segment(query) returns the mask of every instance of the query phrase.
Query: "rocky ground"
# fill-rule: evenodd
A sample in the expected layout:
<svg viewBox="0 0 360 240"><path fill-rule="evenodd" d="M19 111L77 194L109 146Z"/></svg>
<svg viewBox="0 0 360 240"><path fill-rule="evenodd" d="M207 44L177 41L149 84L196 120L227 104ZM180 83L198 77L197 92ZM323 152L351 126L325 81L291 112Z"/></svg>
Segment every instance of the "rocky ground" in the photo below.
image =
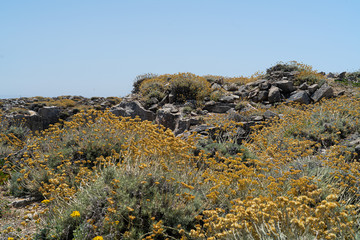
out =
<svg viewBox="0 0 360 240"><path fill-rule="evenodd" d="M211 114L228 114L237 121L243 122L246 131L257 122L274 117L275 113L265 110L282 102L295 102L305 104L316 103L323 99L345 95L352 95L356 94L352 88L337 84L334 80L338 79L340 75L328 74L322 83L309 84L305 82L296 86L294 82L297 71L285 71L274 68L262 78L256 81L243 85L227 82L222 78L215 79L211 78L207 79L211 84L212 91L220 91L222 96L214 100L207 98L200 104L194 100L189 100L182 104L174 103L173 94L169 92L160 102L153 98L153 103L146 109L139 94L131 94L123 98L110 97L106 98L100 97L87 98L79 96L64 96L52 98L34 97L30 98L0 99L0 107L4 115L12 122L21 122L33 131L46 129L50 125L69 118L80 111L92 108L100 110L108 110L117 116L132 117L138 116L143 120L147 120L164 126L172 130L177 135L182 134L186 131L203 132L202 120Z"/></svg>
<svg viewBox="0 0 360 240"><path fill-rule="evenodd" d="M280 103L287 102L294 102L304 104L317 103L323 99L337 97L345 94L350 95L358 94L354 89L340 85L335 82L338 76L333 74L328 74L325 81L320 84L309 84L305 82L299 85L294 85L295 72L271 71L265 78L240 86L234 83L229 83L221 79L209 79L212 91L221 90L222 94L216 101L208 98L200 105L194 101L190 100L182 104L174 103L172 94L168 93L161 101L154 101L150 107L145 108L138 94L130 94L122 99L116 98L104 98L100 97L86 98L79 96L64 96L53 98L34 97L30 98L0 99L0 107L3 115L14 124L19 122L33 131L46 129L50 125L69 118L80 111L92 108L100 110L108 110L117 116L130 117L138 116L143 120L147 120L164 126L170 129L177 135L184 137L194 132L206 135L217 127L204 123L204 119L210 116L225 114L234 121L242 123L242 127L238 129L239 142L246 138L254 124L276 116L281 116L267 109ZM33 221L27 225L27 218L37 218L39 214L46 206L40 206L31 199L18 199L8 195L6 187L2 186L0 193L0 203L8 206L1 217L0 228L4 229L8 226L18 226L17 232L22 236L33 233L35 228ZM347 146L354 148L360 155L360 133L354 133L344 141Z"/></svg>

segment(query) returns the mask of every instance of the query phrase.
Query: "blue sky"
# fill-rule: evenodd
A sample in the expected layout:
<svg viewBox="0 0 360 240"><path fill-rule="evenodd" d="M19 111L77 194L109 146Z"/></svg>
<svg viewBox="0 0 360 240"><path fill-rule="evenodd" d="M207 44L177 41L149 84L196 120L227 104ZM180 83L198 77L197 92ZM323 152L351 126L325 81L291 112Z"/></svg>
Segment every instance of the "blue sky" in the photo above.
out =
<svg viewBox="0 0 360 240"><path fill-rule="evenodd" d="M258 70L263 71L277 62L295 60L311 65L317 70L328 72L355 71L360 69L360 0L304 0L300 1L260 0L246 1L216 0L108 0L104 1L96 0L36 0L32 1L18 0L2 0L0 6L0 98L16 97L73 95L92 96L125 96L131 92L133 80L137 75L151 72L159 74L183 72L190 72L200 75L211 74L229 76L250 75Z"/></svg>

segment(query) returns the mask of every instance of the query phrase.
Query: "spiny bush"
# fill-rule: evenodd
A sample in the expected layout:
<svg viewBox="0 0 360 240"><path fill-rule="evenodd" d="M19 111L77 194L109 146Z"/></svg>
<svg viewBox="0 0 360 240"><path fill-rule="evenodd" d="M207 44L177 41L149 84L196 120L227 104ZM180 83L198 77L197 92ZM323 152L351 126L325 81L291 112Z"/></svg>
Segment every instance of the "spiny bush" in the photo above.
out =
<svg viewBox="0 0 360 240"><path fill-rule="evenodd" d="M210 95L210 100L215 101L217 102L223 95L224 97L225 92L224 94L224 90L214 90L216 91L212 91Z"/></svg>
<svg viewBox="0 0 360 240"><path fill-rule="evenodd" d="M58 106L58 107L67 108L74 107L76 104L76 102L70 99L58 99L60 100L51 101L47 104L49 105Z"/></svg>
<svg viewBox="0 0 360 240"><path fill-rule="evenodd" d="M234 83L238 85L243 85L248 83L253 82L262 78L265 76L265 73L261 71L260 71L255 72L255 73L248 77L243 76L233 77L226 77L224 78L224 82L229 83Z"/></svg>
<svg viewBox="0 0 360 240"><path fill-rule="evenodd" d="M274 66L266 70L266 77L270 77L270 74L275 71L290 72L297 72L295 76L294 83L296 86L300 85L305 82L310 85L317 83L322 83L326 77L315 70L313 70L312 66L301 63L295 61L291 61L286 63L280 62L278 63Z"/></svg>
<svg viewBox="0 0 360 240"><path fill-rule="evenodd" d="M340 74L339 78L335 80L337 81L345 84L349 84L356 87L356 86L360 86L360 71L356 71L354 72L346 73L343 75L344 74Z"/></svg>
<svg viewBox="0 0 360 240"><path fill-rule="evenodd" d="M12 123L7 119L4 116L0 115L0 167L2 167L9 156L14 152L20 151L23 147L26 139L31 137L31 133L29 129L25 127L23 122L20 121L16 124ZM8 175L2 171L0 171L0 185L7 179Z"/></svg>
<svg viewBox="0 0 360 240"><path fill-rule="evenodd" d="M211 91L210 87L210 83L204 78L191 73L177 73L179 74L165 75L161 75L157 77L153 78L147 79L141 82L139 89L143 100L147 106L151 104L151 99L155 99L159 102L167 94L172 93L175 103L183 103L187 100L195 100L202 101L205 97L209 95Z"/></svg>
<svg viewBox="0 0 360 240"><path fill-rule="evenodd" d="M148 79L156 78L159 75L151 73L146 73L148 74L143 74L136 76L135 80L134 80L132 93L139 93L141 84L142 84L142 82Z"/></svg>
<svg viewBox="0 0 360 240"><path fill-rule="evenodd" d="M120 97L107 97L106 99L111 105L115 105L120 103L122 100Z"/></svg>
<svg viewBox="0 0 360 240"><path fill-rule="evenodd" d="M147 79L143 81L142 82L139 88L139 91L142 97L142 100L146 108L150 107L153 104L162 100L166 95L166 88L167 78L165 75L159 76L161 77ZM154 98L156 102L152 102Z"/></svg>
<svg viewBox="0 0 360 240"><path fill-rule="evenodd" d="M287 112L287 115L294 117L302 115L296 123L292 121L293 126L288 126L284 125L285 131L285 136L290 137L292 136L301 139L306 139L314 141L318 143L323 147L328 147L339 143L353 132L360 131L359 123L360 121L360 116L358 112L360 101L356 98L340 97L335 99L329 100L325 103L308 106L300 106L292 105L296 107L291 109L292 113ZM280 111L285 112L290 109L279 108Z"/></svg>
<svg viewBox="0 0 360 240"><path fill-rule="evenodd" d="M147 237L158 239L172 238L179 239L187 234L198 221L194 218L203 210L205 198L198 194L191 199L183 198L194 192L191 186L184 188L182 181L175 176L174 180L169 181L171 177L165 172L158 172L154 174L154 169L150 167L141 171L137 168L132 168L128 170L124 168L111 167L103 169L99 178L93 183L84 187L76 196L76 200L56 207L67 207L65 212L52 211L47 217L47 223L39 233L39 239L47 239L46 235L58 239L92 239L97 236L101 236L105 239L143 239ZM76 217L71 214L76 211L80 213Z"/></svg>
<svg viewBox="0 0 360 240"><path fill-rule="evenodd" d="M211 90L210 87L210 83L204 78L191 73L178 73L180 74L175 74L171 76L169 90L174 96L174 100L179 103L183 103L187 100L194 100L201 101L210 94Z"/></svg>
<svg viewBox="0 0 360 240"><path fill-rule="evenodd" d="M325 100L313 106L303 106L292 104L282 104L271 110L283 114L281 118L255 125L247 141L243 141L240 148L247 149L228 156L226 151L221 152L222 147L235 146L239 127L236 122L226 121L225 116L203 118L211 126L208 137L193 135L186 139L176 138L173 133L149 122L119 118L108 113L92 112L79 114L73 121L64 123L64 127L54 126L42 134L31 138L14 149L14 155L8 159L6 170L21 187L32 186L46 199L40 204L44 208L39 223L38 239L94 238L163 239L167 238L212 239L359 239L360 162L346 160L341 141L352 131L358 129L360 107L359 99L345 97ZM349 127L334 145L328 147L310 138L307 130L316 132L327 118L341 131ZM77 152L95 141L104 142L95 152L101 152L95 156ZM204 149L209 143L220 147L212 154L194 147L200 139L205 139ZM49 178L38 183L35 172L43 174ZM109 148L112 153L108 155L100 150ZM344 119L345 127L336 123ZM17 154L18 148L26 150ZM111 148L118 143L120 148ZM66 151L62 148L75 148Z"/></svg>
<svg viewBox="0 0 360 240"><path fill-rule="evenodd" d="M142 122L138 119L118 118L109 113L104 113L96 111L75 115L72 121L63 122L63 128L55 125L23 144L25 150L20 154L8 158L3 170L11 174L12 193L19 196L28 195L45 199L42 204L47 204L47 212L52 214L47 220L52 224L45 224L38 236L39 239L65 239L75 236L84 237L91 218L96 217L92 223L96 225L94 234L111 234L129 236L128 239L138 238L142 235L149 236L153 235L160 239L166 236L180 236L188 234L194 222L194 214L198 214L208 200L198 193L192 185L200 178L202 170L198 169L194 171L197 161L192 154L194 142L190 139L186 142L175 137L171 131L154 125L147 121ZM69 206L70 202L76 207L80 204L88 207L87 211L94 213L86 217L85 223L77 228L78 214L71 216L64 215L63 211L59 211L59 206ZM94 182L98 181L101 176L104 182L97 182L102 186L101 190L108 189L106 199L101 195L97 195L91 190ZM114 206L118 214L111 210L111 206L102 204L104 200L108 204L111 197L120 200ZM119 224L116 234L113 232L115 225L106 224L109 217L113 220L112 224ZM195 188L205 193L209 190L208 184ZM90 190L99 200L94 203L91 197L85 194ZM84 212L80 207L78 210L82 217ZM57 219L56 225L52 223L50 219ZM122 208L125 201L129 208ZM110 215L102 215L105 210ZM108 207L108 212L103 207ZM123 215L126 211L127 217Z"/></svg>

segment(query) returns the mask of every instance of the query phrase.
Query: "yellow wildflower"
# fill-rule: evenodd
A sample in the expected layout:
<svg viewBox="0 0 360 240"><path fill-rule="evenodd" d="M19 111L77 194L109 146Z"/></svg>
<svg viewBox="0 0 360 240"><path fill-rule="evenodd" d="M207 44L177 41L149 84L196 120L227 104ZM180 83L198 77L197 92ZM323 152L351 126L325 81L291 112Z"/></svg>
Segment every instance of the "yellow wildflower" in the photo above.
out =
<svg viewBox="0 0 360 240"><path fill-rule="evenodd" d="M92 239L94 240L103 240L103 237L101 236L96 236L96 237Z"/></svg>
<svg viewBox="0 0 360 240"><path fill-rule="evenodd" d="M80 217L80 212L78 211L73 211L71 215L69 215L73 218L78 217Z"/></svg>

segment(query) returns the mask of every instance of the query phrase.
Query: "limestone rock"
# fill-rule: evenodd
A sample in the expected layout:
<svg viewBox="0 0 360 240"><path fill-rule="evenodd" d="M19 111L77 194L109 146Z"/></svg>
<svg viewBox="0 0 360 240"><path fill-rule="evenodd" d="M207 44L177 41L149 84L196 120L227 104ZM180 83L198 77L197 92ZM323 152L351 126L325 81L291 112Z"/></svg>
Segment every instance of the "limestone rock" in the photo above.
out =
<svg viewBox="0 0 360 240"><path fill-rule="evenodd" d="M218 100L221 102L227 103L231 103L235 101L237 99L239 99L239 96L235 95L226 95L228 96L223 96Z"/></svg>
<svg viewBox="0 0 360 240"><path fill-rule="evenodd" d="M278 87L272 86L269 91L268 97L268 101L271 103L280 102L281 100L281 96L280 89Z"/></svg>
<svg viewBox="0 0 360 240"><path fill-rule="evenodd" d="M227 91L229 91L233 92L238 90L238 86L234 83L232 83L224 85L224 89Z"/></svg>
<svg viewBox="0 0 360 240"><path fill-rule="evenodd" d="M310 86L308 86L308 89L307 89L311 95L319 88L319 85L318 84L314 84Z"/></svg>
<svg viewBox="0 0 360 240"><path fill-rule="evenodd" d="M119 104L115 106L110 109L110 112L117 116L129 117L134 118L137 116L139 116L141 120L147 120L151 121L155 120L155 114L151 111L147 110L143 107L141 105L138 101L124 101Z"/></svg>
<svg viewBox="0 0 360 240"><path fill-rule="evenodd" d="M275 86L276 86L281 89L284 93L290 93L294 91L295 89L294 85L293 87L293 82L288 80L281 80L276 82L275 81Z"/></svg>
<svg viewBox="0 0 360 240"><path fill-rule="evenodd" d="M301 91L303 90L299 91L289 97L291 98L288 99L289 103L291 101L300 103L304 104L308 104L312 101L311 100L309 96L306 91Z"/></svg>
<svg viewBox="0 0 360 240"><path fill-rule="evenodd" d="M173 109L174 108L164 108L158 110L156 116L156 123L160 124L174 131L177 125L181 115L180 113L175 113Z"/></svg>
<svg viewBox="0 0 360 240"><path fill-rule="evenodd" d="M205 107L202 109L206 110L210 112L219 113L224 113L231 109L235 107L235 104L233 103L223 103L212 101L208 101L210 102L205 103Z"/></svg>
<svg viewBox="0 0 360 240"><path fill-rule="evenodd" d="M314 102L316 102L320 101L323 98L329 98L334 96L334 92L332 88L326 84L324 84L317 90L315 92L312 96L312 100L313 98Z"/></svg>

